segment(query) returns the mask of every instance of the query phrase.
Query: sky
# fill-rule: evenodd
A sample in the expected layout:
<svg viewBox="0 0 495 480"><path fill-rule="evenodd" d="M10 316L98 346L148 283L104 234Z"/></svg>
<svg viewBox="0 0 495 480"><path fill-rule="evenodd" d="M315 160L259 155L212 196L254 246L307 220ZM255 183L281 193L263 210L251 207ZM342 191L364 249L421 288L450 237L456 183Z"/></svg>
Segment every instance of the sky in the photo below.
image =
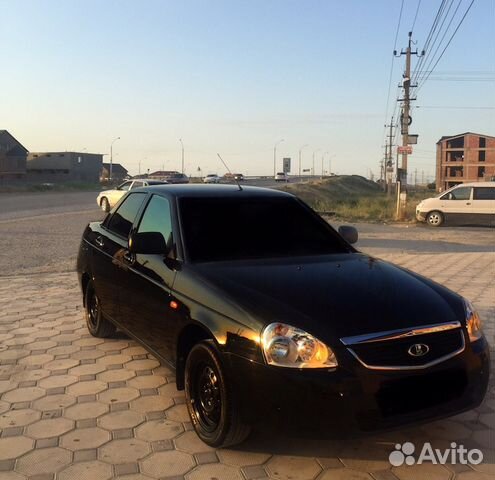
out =
<svg viewBox="0 0 495 480"><path fill-rule="evenodd" d="M319 175L324 154L324 169L339 174L377 175L383 155L384 129L396 107L397 86L401 80L405 56L393 59L394 46L398 51L407 46L407 35L418 13L412 36L421 52L441 1L420 0L405 0L396 44L394 43L402 0L208 0L144 0L140 1L90 0L0 0L0 129L7 129L30 151L83 151L109 154L113 139L113 162L123 164L133 174L161 169L181 170L181 138L185 148L185 173L226 173L216 154L220 153L232 171L253 175L273 174L274 146L278 141L276 171L281 169L283 157L292 157L292 173L297 173L299 150L302 146L302 168L311 168L313 155ZM495 136L495 0L476 0L428 82L419 90L412 114L411 132L420 135L409 162L409 170L433 177L435 160L435 144L441 136L471 131ZM452 13L460 1L451 32L471 0L454 0ZM462 81L444 81L457 75ZM392 66L391 94L388 80Z"/></svg>

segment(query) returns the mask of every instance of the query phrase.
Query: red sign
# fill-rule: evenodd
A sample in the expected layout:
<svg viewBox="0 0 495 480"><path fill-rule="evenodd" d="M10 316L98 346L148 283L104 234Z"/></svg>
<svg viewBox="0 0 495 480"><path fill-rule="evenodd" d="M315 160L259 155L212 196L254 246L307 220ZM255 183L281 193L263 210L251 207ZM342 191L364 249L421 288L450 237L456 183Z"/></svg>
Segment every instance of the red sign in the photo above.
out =
<svg viewBox="0 0 495 480"><path fill-rule="evenodd" d="M409 146L398 146L397 149L399 154L407 153L408 154L412 154L413 151L412 146L408 145Z"/></svg>

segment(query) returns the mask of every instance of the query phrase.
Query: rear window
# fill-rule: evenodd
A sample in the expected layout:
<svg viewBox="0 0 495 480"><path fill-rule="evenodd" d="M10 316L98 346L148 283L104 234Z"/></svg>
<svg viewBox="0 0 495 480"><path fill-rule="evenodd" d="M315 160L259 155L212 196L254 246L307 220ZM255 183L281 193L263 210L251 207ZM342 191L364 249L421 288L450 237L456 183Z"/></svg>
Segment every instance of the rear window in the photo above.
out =
<svg viewBox="0 0 495 480"><path fill-rule="evenodd" d="M495 200L495 187L476 187L474 188L473 199L476 200Z"/></svg>
<svg viewBox="0 0 495 480"><path fill-rule="evenodd" d="M287 198L181 198L180 203L181 221L184 231L184 242L188 254L192 262L201 262L315 255L340 253L349 251L338 235L324 221L295 199Z"/></svg>

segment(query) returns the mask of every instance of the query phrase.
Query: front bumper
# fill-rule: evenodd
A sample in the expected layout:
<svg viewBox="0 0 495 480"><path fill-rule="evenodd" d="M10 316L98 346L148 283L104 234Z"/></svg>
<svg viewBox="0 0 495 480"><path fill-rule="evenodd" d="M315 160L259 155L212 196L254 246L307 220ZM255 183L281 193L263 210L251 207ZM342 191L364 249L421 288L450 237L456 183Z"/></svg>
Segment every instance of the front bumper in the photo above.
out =
<svg viewBox="0 0 495 480"><path fill-rule="evenodd" d="M426 216L427 212L423 212L418 209L416 209L416 219L421 222L427 221L426 220Z"/></svg>
<svg viewBox="0 0 495 480"><path fill-rule="evenodd" d="M356 363L351 369L339 367L336 371L295 370L259 364L233 354L227 355L232 380L239 398L242 418L248 423L266 422L269 418L279 425L290 425L298 429L308 427L312 429L345 426L346 430L375 430L447 417L476 407L482 402L488 385L490 362L488 344L484 338L475 343L467 345L465 351L453 358L425 370L405 371L380 371L368 369Z"/></svg>

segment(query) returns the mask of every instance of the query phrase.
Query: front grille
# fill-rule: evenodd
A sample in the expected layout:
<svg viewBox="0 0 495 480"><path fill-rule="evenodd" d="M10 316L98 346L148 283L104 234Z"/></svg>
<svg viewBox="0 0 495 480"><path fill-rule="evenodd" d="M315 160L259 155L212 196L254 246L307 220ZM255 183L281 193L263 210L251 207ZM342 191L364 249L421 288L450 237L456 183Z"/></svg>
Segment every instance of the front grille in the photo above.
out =
<svg viewBox="0 0 495 480"><path fill-rule="evenodd" d="M358 360L366 366L370 368L392 368L396 367L413 368L418 368L454 355L461 352L464 348L464 338L462 330L459 328L451 330L425 334L391 340L386 340L363 343L353 345L349 349ZM429 349L427 353L421 356L414 356L409 353L409 349L415 344L426 345Z"/></svg>

